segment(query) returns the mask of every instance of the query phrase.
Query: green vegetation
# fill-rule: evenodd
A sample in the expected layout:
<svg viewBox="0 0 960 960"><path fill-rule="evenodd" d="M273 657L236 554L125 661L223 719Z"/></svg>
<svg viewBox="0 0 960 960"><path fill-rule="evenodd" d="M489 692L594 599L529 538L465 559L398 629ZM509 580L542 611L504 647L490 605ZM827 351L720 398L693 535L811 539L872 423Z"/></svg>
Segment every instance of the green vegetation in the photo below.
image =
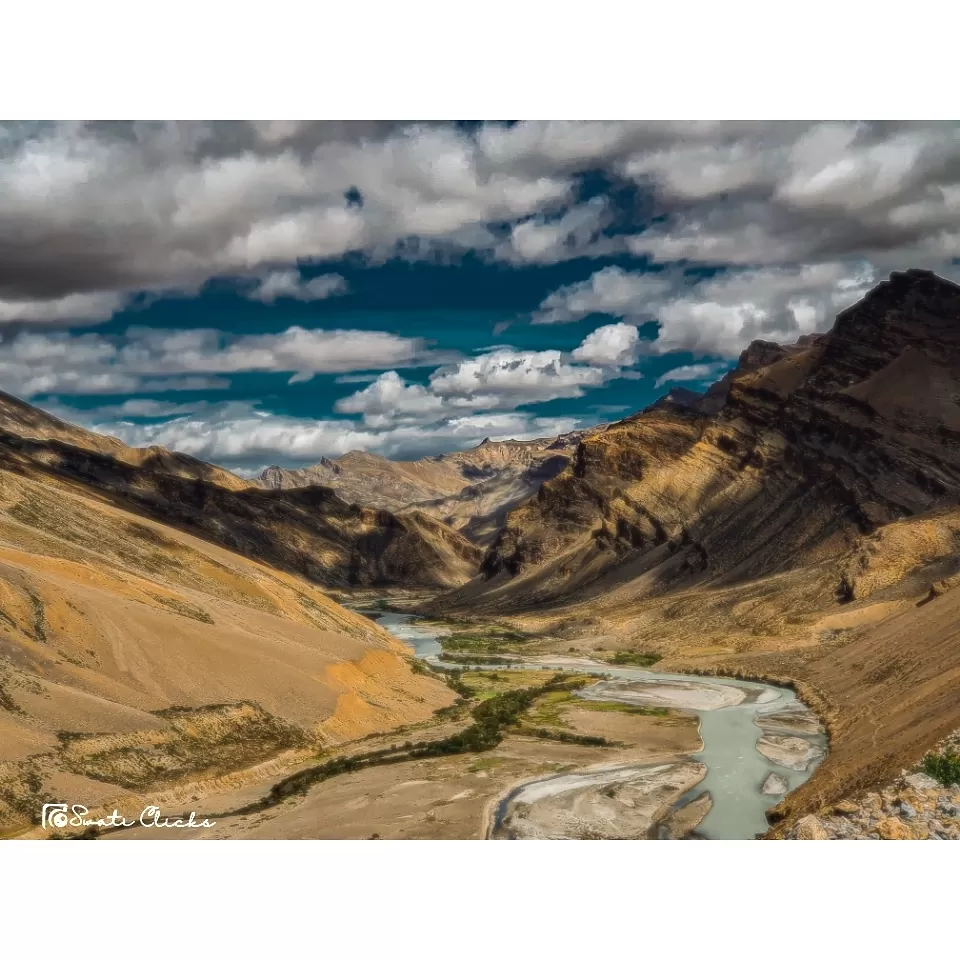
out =
<svg viewBox="0 0 960 960"><path fill-rule="evenodd" d="M597 701L581 699L578 704L581 708L598 712L617 712L631 715L664 717L669 715L668 709L660 707L650 707L613 701Z"/></svg>
<svg viewBox="0 0 960 960"><path fill-rule="evenodd" d="M490 770L504 763L504 759L500 757L489 756L480 757L472 763L468 769L470 773L475 773Z"/></svg>
<svg viewBox="0 0 960 960"><path fill-rule="evenodd" d="M538 699L529 716L531 723L555 727L569 727L563 715L564 708L569 707L598 712L614 712L637 716L649 716L664 717L669 715L669 711L664 708L643 706L612 701L599 701L589 700L575 696L572 692L557 691L548 694ZM590 682L583 677L580 685ZM579 739L565 742L581 742Z"/></svg>
<svg viewBox="0 0 960 960"><path fill-rule="evenodd" d="M654 665L662 659L661 655L656 654L631 651L618 651L606 661L614 665L625 665L643 667L648 667Z"/></svg>
<svg viewBox="0 0 960 960"><path fill-rule="evenodd" d="M447 635L440 636L440 640L444 658L452 654L459 654L462 662L504 662L491 659L491 655L503 653L516 652L531 639L529 635L516 631L497 628L492 628L482 632L474 630L456 630ZM473 658L468 661L465 657Z"/></svg>
<svg viewBox="0 0 960 960"><path fill-rule="evenodd" d="M548 739L570 744L575 744L587 746L614 746L620 745L601 736L595 736L575 734L564 731L545 728L524 728L522 732L543 739Z"/></svg>
<svg viewBox="0 0 960 960"><path fill-rule="evenodd" d="M506 665L512 662L508 659L493 655L486 656L471 654L454 654L443 652L437 658L443 662L458 663L466 665Z"/></svg>
<svg viewBox="0 0 960 960"><path fill-rule="evenodd" d="M338 757L294 774L275 784L263 799L240 809L213 815L214 819L234 815L254 813L273 806L291 797L304 794L313 786L336 776L370 767L428 758L489 751L501 743L506 728L515 727L524 713L542 696L555 693L567 694L588 682L587 678L580 677L570 678L559 672L538 686L508 690L477 703L470 712L474 722L463 730L438 740L406 743L347 757ZM470 696L470 690L458 673L446 674L447 684L465 696ZM591 745L607 745L602 738L583 738L572 734L564 742L587 743ZM554 738L551 731L544 731L542 736Z"/></svg>
<svg viewBox="0 0 960 960"><path fill-rule="evenodd" d="M921 765L923 772L935 779L943 785L960 785L960 754L953 752L949 752L941 754L931 754L925 757Z"/></svg>
<svg viewBox="0 0 960 960"><path fill-rule="evenodd" d="M539 699L534 709L530 715L530 722L537 724L560 727L568 726L561 716L561 708L571 703L576 699L571 692L563 691L555 691Z"/></svg>

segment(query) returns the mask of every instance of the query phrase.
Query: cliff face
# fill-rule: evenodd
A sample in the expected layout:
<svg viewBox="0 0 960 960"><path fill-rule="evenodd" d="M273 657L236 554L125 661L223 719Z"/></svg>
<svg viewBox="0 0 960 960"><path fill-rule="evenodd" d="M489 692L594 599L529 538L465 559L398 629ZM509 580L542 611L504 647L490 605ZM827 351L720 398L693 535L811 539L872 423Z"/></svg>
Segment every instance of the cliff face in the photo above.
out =
<svg viewBox="0 0 960 960"><path fill-rule="evenodd" d="M784 350L763 344L745 352L743 366L728 375L722 407L717 414L665 404L583 438L569 468L508 515L506 525L483 560L481 577L448 599L463 608L573 612L580 603L605 616L632 622L634 631L652 639L665 610L687 625L670 634L682 647L708 646L722 635L739 650L784 631L784 621L804 618L870 593L868 580L906 589L911 576L935 578L958 560L953 518L960 493L960 288L925 271L895 274L838 318L832 332ZM885 564L897 568L889 578L872 576ZM697 610L687 606L697 594Z"/></svg>

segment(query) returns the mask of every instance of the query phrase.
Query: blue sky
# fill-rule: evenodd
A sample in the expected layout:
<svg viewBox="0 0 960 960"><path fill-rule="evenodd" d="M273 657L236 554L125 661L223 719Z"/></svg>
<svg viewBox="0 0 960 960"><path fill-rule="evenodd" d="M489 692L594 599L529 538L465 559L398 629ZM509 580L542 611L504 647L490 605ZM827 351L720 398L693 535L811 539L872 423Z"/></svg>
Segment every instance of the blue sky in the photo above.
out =
<svg viewBox="0 0 960 960"><path fill-rule="evenodd" d="M752 338L788 341L831 325L835 315L891 270L922 265L950 276L958 246L960 151L956 127L942 124L546 123L479 124L317 123L282 122L242 124L12 124L0 129L0 387L63 416L139 445L158 443L249 473L272 463L294 466L359 448L406 459L472 445L485 438L548 436L634 413L678 382L697 389L720 377Z"/></svg>

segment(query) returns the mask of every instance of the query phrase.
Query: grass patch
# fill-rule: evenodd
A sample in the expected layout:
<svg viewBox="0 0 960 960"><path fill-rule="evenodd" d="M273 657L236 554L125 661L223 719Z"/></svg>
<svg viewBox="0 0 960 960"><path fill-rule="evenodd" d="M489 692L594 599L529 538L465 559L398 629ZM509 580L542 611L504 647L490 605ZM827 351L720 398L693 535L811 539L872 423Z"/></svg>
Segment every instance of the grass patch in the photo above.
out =
<svg viewBox="0 0 960 960"><path fill-rule="evenodd" d="M924 758L920 767L924 773L946 786L955 785L960 785L960 754L949 752L942 754L931 754Z"/></svg>
<svg viewBox="0 0 960 960"><path fill-rule="evenodd" d="M516 653L531 639L529 635L516 631L497 628L492 628L486 631L470 630L456 630L439 638L444 655L455 654L480 658L480 662L489 662L489 656L501 653Z"/></svg>
<svg viewBox="0 0 960 960"><path fill-rule="evenodd" d="M631 715L665 717L669 715L669 709L660 707L650 707L611 701L595 701L578 698L578 707L597 712L616 712Z"/></svg>
<svg viewBox="0 0 960 960"><path fill-rule="evenodd" d="M568 692L581 687L589 681L585 678L570 678L559 672L541 685L509 690L479 702L471 711L473 722L463 730L436 741L412 742L347 757L338 757L294 774L275 784L266 796L254 803L233 811L211 815L215 819L257 812L274 806L294 796L306 794L311 787L335 776L377 766L414 760L470 753L485 753L500 744L507 729L516 726L525 712L543 695L558 692ZM468 689L458 675L448 675L447 682L454 689Z"/></svg>
<svg viewBox="0 0 960 960"><path fill-rule="evenodd" d="M530 721L537 724L558 727L565 727L569 726L560 714L563 707L573 702L577 699L572 692L564 691L555 691L539 699L530 714Z"/></svg>
<svg viewBox="0 0 960 960"><path fill-rule="evenodd" d="M661 660L663 657L657 654L632 651L617 651L608 657L604 657L604 661L613 665L647 667L652 666Z"/></svg>
<svg viewBox="0 0 960 960"><path fill-rule="evenodd" d="M501 765L506 762L504 758L498 757L484 756L477 759L469 766L468 771L472 773L476 773L491 770Z"/></svg>

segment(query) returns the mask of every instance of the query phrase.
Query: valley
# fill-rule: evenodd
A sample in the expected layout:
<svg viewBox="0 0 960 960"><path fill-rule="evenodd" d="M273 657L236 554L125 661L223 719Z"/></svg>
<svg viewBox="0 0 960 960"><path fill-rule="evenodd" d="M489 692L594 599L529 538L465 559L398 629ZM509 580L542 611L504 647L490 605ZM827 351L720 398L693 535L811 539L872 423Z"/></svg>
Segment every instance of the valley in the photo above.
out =
<svg viewBox="0 0 960 960"><path fill-rule="evenodd" d="M832 330L785 345L755 341L732 371L704 392L673 391L637 414L587 430L537 441L485 441L472 449L402 463L359 452L293 470L271 466L254 481L164 448L138 449L71 425L4 394L0 406L0 831L9 836L47 836L36 824L36 808L67 793L93 810L136 809L148 800L217 820L208 838L596 838L675 839L952 837L960 825L951 783L960 705L960 288L924 270L896 273L838 316ZM96 833L105 840L157 835L146 827ZM919 764L948 773L917 781Z"/></svg>

